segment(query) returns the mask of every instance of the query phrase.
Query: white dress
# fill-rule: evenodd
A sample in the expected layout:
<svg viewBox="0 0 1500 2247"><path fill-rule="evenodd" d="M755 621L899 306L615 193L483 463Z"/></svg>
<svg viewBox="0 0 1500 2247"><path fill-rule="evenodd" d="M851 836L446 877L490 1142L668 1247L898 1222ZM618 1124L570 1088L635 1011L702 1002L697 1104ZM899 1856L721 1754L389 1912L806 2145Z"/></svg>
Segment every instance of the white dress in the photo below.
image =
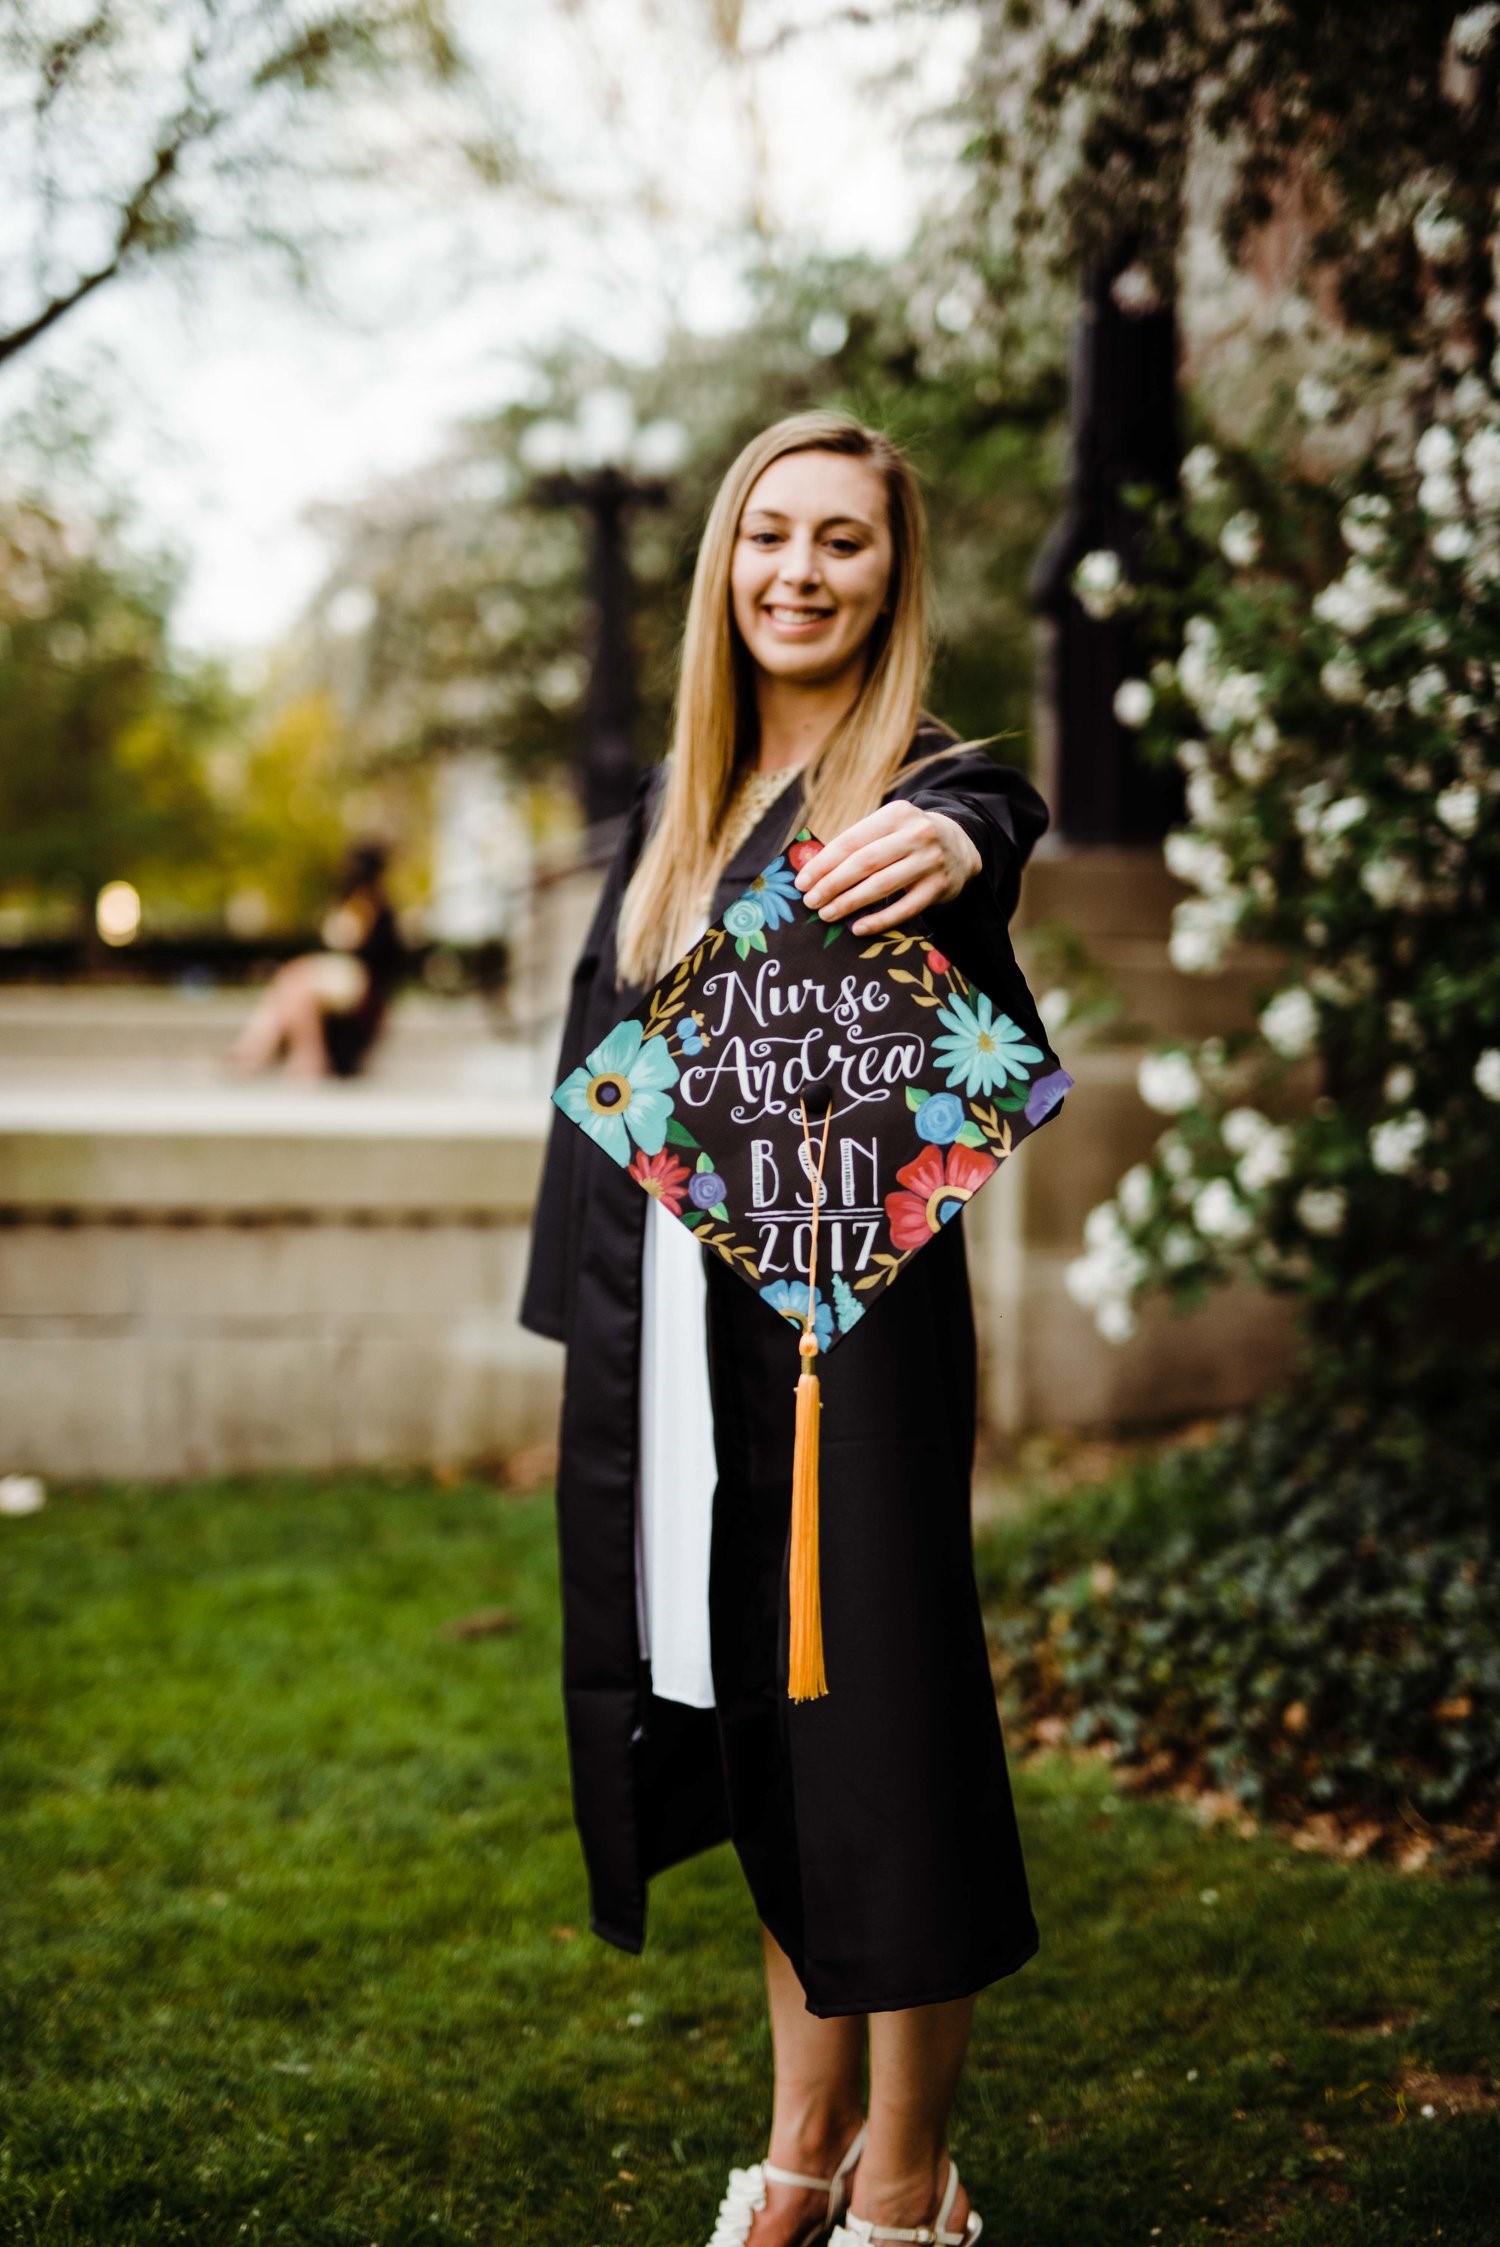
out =
<svg viewBox="0 0 1500 2247"><path fill-rule="evenodd" d="M654 1199L647 1213L643 1254L637 1510L637 1616L640 1651L650 1663L656 1696L704 1709L714 1707L708 1612L709 1561L717 1470L708 1368L704 1255L689 1228ZM726 825L720 853L727 859L793 777L793 769L754 775L740 790ZM701 914L691 944L708 924Z"/></svg>

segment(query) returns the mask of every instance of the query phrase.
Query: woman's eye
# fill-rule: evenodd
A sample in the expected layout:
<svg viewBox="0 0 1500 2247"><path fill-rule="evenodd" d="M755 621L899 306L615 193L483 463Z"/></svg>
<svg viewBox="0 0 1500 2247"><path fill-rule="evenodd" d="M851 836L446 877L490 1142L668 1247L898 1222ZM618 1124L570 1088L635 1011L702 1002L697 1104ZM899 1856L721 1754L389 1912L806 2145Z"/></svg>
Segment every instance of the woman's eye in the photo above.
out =
<svg viewBox="0 0 1500 2247"><path fill-rule="evenodd" d="M845 556L854 554L860 551L858 542L850 539L834 539L829 542L831 550Z"/></svg>

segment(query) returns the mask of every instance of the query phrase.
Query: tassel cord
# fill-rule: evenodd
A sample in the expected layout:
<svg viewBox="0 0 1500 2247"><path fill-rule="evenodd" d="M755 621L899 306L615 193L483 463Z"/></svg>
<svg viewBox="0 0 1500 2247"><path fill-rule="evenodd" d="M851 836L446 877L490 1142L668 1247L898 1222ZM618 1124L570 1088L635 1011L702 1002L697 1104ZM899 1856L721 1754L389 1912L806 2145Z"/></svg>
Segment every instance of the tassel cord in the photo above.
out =
<svg viewBox="0 0 1500 2247"><path fill-rule="evenodd" d="M815 1324L817 1258L824 1169L831 1125L832 1102L826 1113L815 1167L805 1099L801 1113L806 1168L813 1188L809 1243L807 1303L798 1344L801 1370L797 1384L792 1481L791 1540L789 1566L789 1638L788 1695L794 1702L822 1697L827 1692L822 1633L819 1543L819 1427L821 1412L820 1381L812 1368L818 1352Z"/></svg>

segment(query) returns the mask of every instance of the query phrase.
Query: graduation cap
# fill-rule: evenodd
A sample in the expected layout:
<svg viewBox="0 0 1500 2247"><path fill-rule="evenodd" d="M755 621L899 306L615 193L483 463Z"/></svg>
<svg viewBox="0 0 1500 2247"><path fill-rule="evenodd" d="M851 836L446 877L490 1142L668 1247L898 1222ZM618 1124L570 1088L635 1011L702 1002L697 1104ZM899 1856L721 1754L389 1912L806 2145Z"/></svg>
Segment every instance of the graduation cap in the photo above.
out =
<svg viewBox="0 0 1500 2247"><path fill-rule="evenodd" d="M820 1388L813 1362L835 1350L927 1243L982 1189L1016 1147L1055 1112L1074 1081L1055 1058L1018 967L1000 1004L966 978L914 922L858 938L844 921L825 922L796 888L795 873L823 845L804 827L655 986L637 1012L615 1025L551 1096L562 1112L799 1332L791 1539L789 1697L799 1701L824 1694L817 1525Z"/></svg>

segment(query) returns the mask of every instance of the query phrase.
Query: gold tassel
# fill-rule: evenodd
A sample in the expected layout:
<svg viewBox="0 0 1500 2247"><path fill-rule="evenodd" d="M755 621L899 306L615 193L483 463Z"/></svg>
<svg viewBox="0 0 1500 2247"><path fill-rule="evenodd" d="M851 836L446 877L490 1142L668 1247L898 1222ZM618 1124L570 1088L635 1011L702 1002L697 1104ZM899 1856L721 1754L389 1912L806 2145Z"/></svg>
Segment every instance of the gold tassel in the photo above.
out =
<svg viewBox="0 0 1500 2247"><path fill-rule="evenodd" d="M805 1330L798 1341L803 1367L796 1385L796 1410L792 1483L789 1608L790 1612L788 1694L793 1701L805 1701L827 1694L822 1635L819 1543L819 1425L821 1401L819 1377L811 1369L819 1349L814 1334Z"/></svg>
<svg viewBox="0 0 1500 2247"><path fill-rule="evenodd" d="M821 1410L820 1380L812 1368L819 1351L813 1325L820 1204L832 1111L831 1103L825 1116L817 1166L814 1174L805 1102L801 1124L813 1193L810 1232L807 1311L798 1345L802 1365L796 1389L789 1570L789 1639L788 1696L795 1702L822 1697L827 1694L822 1631L819 1535L819 1426Z"/></svg>

